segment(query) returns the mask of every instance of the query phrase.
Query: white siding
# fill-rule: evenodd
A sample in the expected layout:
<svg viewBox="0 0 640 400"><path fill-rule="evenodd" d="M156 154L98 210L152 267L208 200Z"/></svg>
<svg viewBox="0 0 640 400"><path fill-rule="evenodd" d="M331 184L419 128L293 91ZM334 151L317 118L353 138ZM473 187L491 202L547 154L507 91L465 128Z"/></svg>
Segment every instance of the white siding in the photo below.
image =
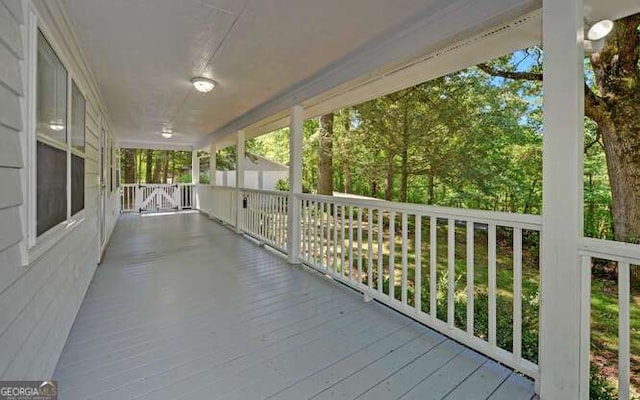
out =
<svg viewBox="0 0 640 400"><path fill-rule="evenodd" d="M21 156L26 134L22 99L27 75L20 27L25 23L26 5L24 0L0 0L0 188L0 298L0 379L43 379L51 377L89 283L95 271L99 248L97 212L98 198L98 141L99 114L94 105L87 102L85 181L85 218L68 232L61 240L27 266L22 265L20 243L23 239L20 208L25 206L22 193L21 170L25 166ZM116 202L111 200L108 207L109 222L107 226L110 232L114 224Z"/></svg>

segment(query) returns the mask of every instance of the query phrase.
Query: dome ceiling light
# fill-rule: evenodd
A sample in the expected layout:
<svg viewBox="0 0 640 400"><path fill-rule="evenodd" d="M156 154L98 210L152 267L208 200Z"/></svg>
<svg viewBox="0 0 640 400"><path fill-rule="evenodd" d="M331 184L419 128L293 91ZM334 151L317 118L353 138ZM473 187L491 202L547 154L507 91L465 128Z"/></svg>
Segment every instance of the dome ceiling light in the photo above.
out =
<svg viewBox="0 0 640 400"><path fill-rule="evenodd" d="M167 127L163 127L162 130L162 134L163 138L168 139L172 137L173 135L172 131L171 129Z"/></svg>
<svg viewBox="0 0 640 400"><path fill-rule="evenodd" d="M195 89L199 91L199 92L206 93L210 92L215 86L216 82L210 79L202 77L196 77L191 80L191 82L195 88Z"/></svg>

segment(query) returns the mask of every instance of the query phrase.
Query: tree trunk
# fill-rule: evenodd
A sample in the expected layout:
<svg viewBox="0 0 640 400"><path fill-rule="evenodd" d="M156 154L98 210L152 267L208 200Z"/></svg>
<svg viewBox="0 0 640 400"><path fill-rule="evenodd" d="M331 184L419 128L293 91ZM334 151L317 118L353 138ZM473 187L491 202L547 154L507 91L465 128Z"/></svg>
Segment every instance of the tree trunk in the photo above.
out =
<svg viewBox="0 0 640 400"><path fill-rule="evenodd" d="M409 157L408 153L409 145L409 135L408 112L406 105L404 109L403 130L402 142L401 155L401 195L400 202L407 203L408 187L408 177Z"/></svg>
<svg viewBox="0 0 640 400"><path fill-rule="evenodd" d="M435 202L435 198L436 194L435 189L435 180L433 175L432 171L428 176L428 184L427 193L428 195L427 200L427 204L431 205L436 203Z"/></svg>
<svg viewBox="0 0 640 400"><path fill-rule="evenodd" d="M350 112L348 108L344 110L345 115L344 118L344 124L346 148L346 161L344 164L343 173L344 171L344 193L352 193L352 186L351 153L351 149L349 137L351 129Z"/></svg>
<svg viewBox="0 0 640 400"><path fill-rule="evenodd" d="M319 132L319 138L318 149L319 153L318 158L318 185L317 192L321 195L333 195L333 132L334 114L330 113L320 117Z"/></svg>
<svg viewBox="0 0 640 400"><path fill-rule="evenodd" d="M599 124L598 128L603 138L608 172L611 188L614 238L618 241L631 242L639 242L640 236L640 98L635 106L628 107L629 111L635 108L636 116L632 118L624 118L624 114L614 118L614 124Z"/></svg>
<svg viewBox="0 0 640 400"><path fill-rule="evenodd" d="M344 192L347 193L352 193L352 176L350 164L347 162L344 167Z"/></svg>
<svg viewBox="0 0 640 400"><path fill-rule="evenodd" d="M136 183L135 149L122 149L122 163L123 175L124 183Z"/></svg>
<svg viewBox="0 0 640 400"><path fill-rule="evenodd" d="M170 151L166 150L164 153L163 158L163 176L162 183L167 183L168 177L169 163Z"/></svg>
<svg viewBox="0 0 640 400"><path fill-rule="evenodd" d="M155 183L160 183L160 174L162 166L162 159L161 161L162 154L158 155L160 156L154 157L154 161L152 178L152 182Z"/></svg>
<svg viewBox="0 0 640 400"><path fill-rule="evenodd" d="M395 154L390 154L387 163L386 179L385 198L388 201L392 201L393 197L394 172L394 167L393 163Z"/></svg>
<svg viewBox="0 0 640 400"><path fill-rule="evenodd" d="M153 177L152 175L154 159L153 154L153 150L147 149L146 152L146 165L145 182L148 183L153 183Z"/></svg>
<svg viewBox="0 0 640 400"><path fill-rule="evenodd" d="M640 23L640 14L635 14L616 21L613 32L607 37L605 46L602 51L591 56L591 61L598 90L598 95L587 89L585 95L585 114L598 124L598 132L603 140L611 189L614 238L619 241L637 242L640 235L640 93L640 35L638 31Z"/></svg>

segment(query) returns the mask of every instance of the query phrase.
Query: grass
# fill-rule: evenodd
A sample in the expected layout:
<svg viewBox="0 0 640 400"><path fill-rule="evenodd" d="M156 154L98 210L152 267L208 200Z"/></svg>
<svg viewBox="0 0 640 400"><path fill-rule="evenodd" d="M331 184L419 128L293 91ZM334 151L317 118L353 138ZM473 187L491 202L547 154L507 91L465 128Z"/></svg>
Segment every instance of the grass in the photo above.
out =
<svg viewBox="0 0 640 400"><path fill-rule="evenodd" d="M594 275L592 290L592 386L605 387L604 392L610 389L614 394L617 383L617 348L618 326L617 284L614 275ZM522 266L522 356L536 364L538 359L539 264L539 233L524 231ZM496 337L498 346L508 351L513 349L513 230L499 226L496 231ZM474 232L474 335L487 341L488 335L488 315L489 257L487 228L476 225ZM455 275L454 298L454 325L461 329L466 330L467 288L467 260L466 226L455 226L454 263ZM390 261L393 255L394 298L401 301L401 290L403 245L401 232L402 220L396 215L393 247L389 230L389 215L385 214L382 239L383 292L389 295ZM436 312L439 319L446 321L448 305L448 224L438 222L436 232L437 237L436 256ZM640 395L640 288L636 284L632 289L631 336L632 396ZM323 255L323 263L341 270L344 247L345 269L349 270L349 237L348 228L343 229L341 223L330 222L329 233L332 239L332 245L329 252ZM423 311L430 313L430 264L429 219L425 217L422 221L421 262L421 302ZM415 220L411 219L408 224L407 259L407 304L415 306L415 276L417 243L414 230ZM369 254L368 224L364 215L362 226L362 281L367 282L369 278L366 274ZM377 215L374 215L374 223L372 227L372 259L374 288L378 281L378 232ZM358 258L356 221L354 217L353 226L353 257L351 261L352 270L357 271ZM333 240L334 232L338 234L334 251Z"/></svg>

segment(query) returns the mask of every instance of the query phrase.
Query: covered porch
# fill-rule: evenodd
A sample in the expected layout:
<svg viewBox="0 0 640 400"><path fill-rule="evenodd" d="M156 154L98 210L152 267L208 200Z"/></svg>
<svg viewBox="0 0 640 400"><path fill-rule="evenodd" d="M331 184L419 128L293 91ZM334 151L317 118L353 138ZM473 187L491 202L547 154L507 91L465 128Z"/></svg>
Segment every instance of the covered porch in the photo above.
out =
<svg viewBox="0 0 640 400"><path fill-rule="evenodd" d="M120 218L70 334L54 375L58 382L62 399L308 399L530 399L535 396L533 381L455 341L377 302L364 302L361 294L313 270L290 265L282 254L251 240L243 240L235 231L195 211L160 215L123 214Z"/></svg>
<svg viewBox="0 0 640 400"><path fill-rule="evenodd" d="M10 60L0 67L0 179L7 188L0 196L0 275L0 376L3 380L56 378L62 399L515 399L571 400L590 398L592 270L594 259L615 265L616 386L619 399L633 399L633 333L630 271L640 268L640 245L585 237L583 226L585 123L585 53L599 43L583 36L595 22L611 22L639 12L637 0L436 0L432 1L344 0L194 0L190 1L0 0L0 60ZM362 197L325 196L303 192L304 122L510 54L513 50L544 45L544 74L535 72L545 91L541 117L541 212L537 215L410 204ZM247 141L285 127L289 130L286 190L254 189L245 181ZM121 178L121 149L191 151L191 183L154 179L149 162L144 180ZM234 187L216 180L216 151L232 146L236 159ZM200 182L200 155L209 152L209 182ZM527 286L529 269L536 273L534 297ZM54 198L60 211L44 222ZM56 183L41 178L55 171Z"/></svg>

